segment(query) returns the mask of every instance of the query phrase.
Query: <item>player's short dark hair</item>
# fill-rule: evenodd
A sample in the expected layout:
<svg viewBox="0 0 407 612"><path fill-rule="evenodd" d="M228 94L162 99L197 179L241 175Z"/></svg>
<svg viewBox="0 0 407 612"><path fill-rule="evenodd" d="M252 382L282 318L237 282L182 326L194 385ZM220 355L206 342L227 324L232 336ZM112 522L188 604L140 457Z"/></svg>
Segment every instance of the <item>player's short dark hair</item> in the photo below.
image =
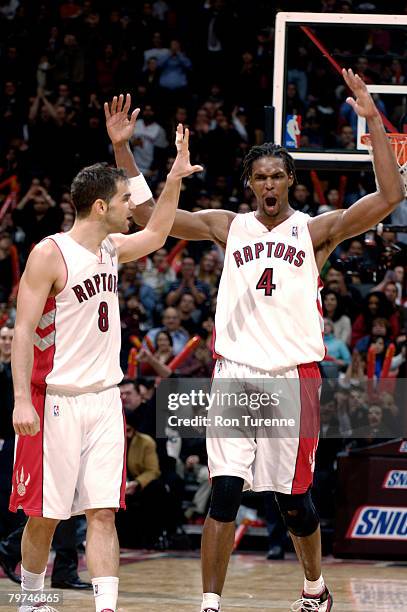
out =
<svg viewBox="0 0 407 612"><path fill-rule="evenodd" d="M83 218L89 215L93 203L100 198L108 203L117 192L117 181L125 181L129 179L124 169L110 167L105 163L98 163L84 168L74 177L71 187L71 197L78 216Z"/></svg>
<svg viewBox="0 0 407 612"><path fill-rule="evenodd" d="M119 385L117 386L121 387L125 385L129 385L129 384L133 386L134 390L138 391L137 386L137 382L135 379L125 378L119 383Z"/></svg>
<svg viewBox="0 0 407 612"><path fill-rule="evenodd" d="M155 387L155 380L154 378L150 378L141 377L137 378L137 385L139 389L141 385L145 386L147 389L151 389Z"/></svg>
<svg viewBox="0 0 407 612"><path fill-rule="evenodd" d="M291 175L293 179L293 186L297 183L296 172L293 158L292 157L285 148L280 145L268 142L261 145L253 146L243 160L243 168L242 179L246 185L250 178L252 173L252 168L254 161L263 157L274 157L282 159L286 171L289 176Z"/></svg>

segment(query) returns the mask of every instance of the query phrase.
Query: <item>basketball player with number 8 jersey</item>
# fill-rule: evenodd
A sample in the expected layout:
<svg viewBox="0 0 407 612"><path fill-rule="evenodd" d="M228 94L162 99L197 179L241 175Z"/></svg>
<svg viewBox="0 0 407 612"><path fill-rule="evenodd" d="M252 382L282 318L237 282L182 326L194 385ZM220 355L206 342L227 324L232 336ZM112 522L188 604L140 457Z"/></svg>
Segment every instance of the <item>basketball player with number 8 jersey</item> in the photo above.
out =
<svg viewBox="0 0 407 612"><path fill-rule="evenodd" d="M29 257L19 288L16 325L12 353L12 365L15 401L13 422L17 437L10 511L22 509L29 518L22 539L22 590L41 596L51 541L58 522L77 514L87 514L86 558L94 589L96 612L115 612L118 593L119 550L115 526L115 511L125 507L126 466L125 425L118 385L123 376L119 361L121 338L118 296L118 264L140 258L162 247L174 220L182 179L203 168L189 164L188 131L179 124L176 138L177 156L169 173L155 212L144 230L127 236L131 214L129 206L141 204L151 198L151 191L141 174L129 181L125 171L98 164L83 169L73 180L71 192L77 218L70 232L49 236L34 248ZM133 131L138 111L127 122L128 131ZM122 97L112 103L113 111L123 104ZM22 605L19 612L29 612L37 608Z"/></svg>

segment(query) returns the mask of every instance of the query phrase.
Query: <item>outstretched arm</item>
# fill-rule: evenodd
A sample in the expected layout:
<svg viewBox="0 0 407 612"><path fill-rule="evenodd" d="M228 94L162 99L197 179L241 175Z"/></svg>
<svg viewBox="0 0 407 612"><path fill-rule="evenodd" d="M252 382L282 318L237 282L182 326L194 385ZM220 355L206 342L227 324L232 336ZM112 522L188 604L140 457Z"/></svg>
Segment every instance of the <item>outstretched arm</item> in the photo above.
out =
<svg viewBox="0 0 407 612"><path fill-rule="evenodd" d="M196 172L202 171L202 167L198 165L192 166L190 162L189 149L189 132L187 128L184 135L183 125L179 124L177 130L176 138L177 156L169 173L163 190L145 229L135 234L130 235L116 234L111 236L117 248L119 261L124 262L140 258L162 247L168 236L173 223L179 199L182 178L186 177Z"/></svg>
<svg viewBox="0 0 407 612"><path fill-rule="evenodd" d="M346 239L364 232L381 221L394 210L405 198L403 185L393 150L386 135L380 115L362 79L351 70L343 70L343 76L346 83L355 95L356 100L350 97L346 99L358 115L365 117L368 123L373 149L374 165L378 186L378 191L360 199L348 209L335 211L319 216L310 221L309 227L315 250L322 250L326 256L341 242Z"/></svg>
<svg viewBox="0 0 407 612"><path fill-rule="evenodd" d="M113 146L117 166L125 169L130 178L137 176L141 173L136 164L130 148L129 142L134 133L135 125L140 109L136 108L129 117L131 98L127 93L125 101L124 96L114 97L110 109L107 102L104 106L107 130ZM171 236L188 240L212 240L225 247L230 224L236 215L230 211L216 210L206 210L193 213L177 209L173 226L170 231ZM146 226L154 210L154 202L152 199L132 209L133 220L139 225Z"/></svg>

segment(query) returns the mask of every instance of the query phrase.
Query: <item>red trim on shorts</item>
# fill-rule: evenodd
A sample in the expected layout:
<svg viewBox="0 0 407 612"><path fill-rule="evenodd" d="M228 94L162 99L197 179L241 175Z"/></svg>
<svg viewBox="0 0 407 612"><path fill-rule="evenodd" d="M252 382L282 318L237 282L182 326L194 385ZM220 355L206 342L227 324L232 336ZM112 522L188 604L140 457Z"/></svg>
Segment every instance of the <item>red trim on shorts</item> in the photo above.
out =
<svg viewBox="0 0 407 612"><path fill-rule="evenodd" d="M300 383L300 399L301 403L300 430L295 469L291 492L293 494L298 494L305 493L312 484L313 480L313 469L315 465L315 455L318 443L319 433L319 390L321 382L321 377L317 364L314 362L307 364L302 364L297 366Z"/></svg>
<svg viewBox="0 0 407 612"><path fill-rule="evenodd" d="M126 420L125 416L124 409L122 409L123 420L124 432L124 449L123 462L122 477L122 481L120 491L120 496L119 507L125 509L126 509L125 496L126 485L127 477L127 441L126 424Z"/></svg>
<svg viewBox="0 0 407 612"><path fill-rule="evenodd" d="M23 509L26 515L39 517L43 517L43 467L44 425L44 421L46 386L38 387L31 387L31 396L33 405L40 419L40 430L34 437L28 436L18 436L12 482L12 490L10 498L9 510L15 512L19 509Z"/></svg>

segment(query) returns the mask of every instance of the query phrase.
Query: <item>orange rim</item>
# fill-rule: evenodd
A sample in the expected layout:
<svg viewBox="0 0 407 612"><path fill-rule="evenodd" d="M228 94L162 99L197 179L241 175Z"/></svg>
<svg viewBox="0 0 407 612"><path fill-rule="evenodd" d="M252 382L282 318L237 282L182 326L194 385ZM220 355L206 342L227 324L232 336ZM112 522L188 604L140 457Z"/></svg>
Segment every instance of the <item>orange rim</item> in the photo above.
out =
<svg viewBox="0 0 407 612"><path fill-rule="evenodd" d="M407 134L393 133L388 133L386 134L390 141L393 147L398 165L403 166L407 161ZM366 133L361 136L361 142L367 146L371 149L371 141L370 134Z"/></svg>

